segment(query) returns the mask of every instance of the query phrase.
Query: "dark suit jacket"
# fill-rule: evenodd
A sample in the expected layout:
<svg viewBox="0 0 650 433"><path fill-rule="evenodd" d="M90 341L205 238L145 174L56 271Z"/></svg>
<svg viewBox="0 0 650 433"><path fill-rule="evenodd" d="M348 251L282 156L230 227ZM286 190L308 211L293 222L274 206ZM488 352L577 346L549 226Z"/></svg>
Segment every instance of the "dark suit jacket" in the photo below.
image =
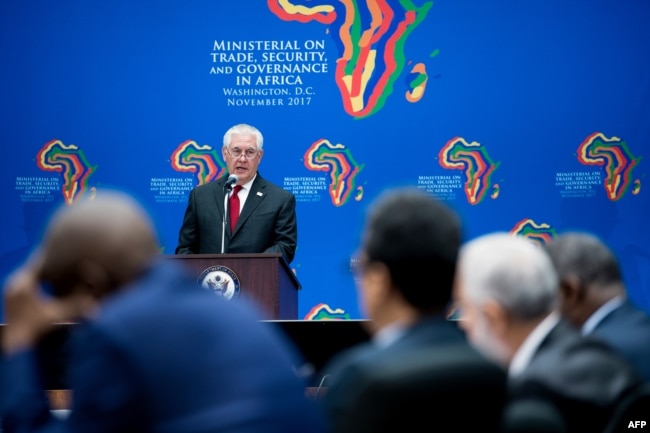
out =
<svg viewBox="0 0 650 433"><path fill-rule="evenodd" d="M534 355L530 364L522 374L511 379L510 384L511 399L537 398L549 401L564 415L568 432L602 432L616 404L625 395L639 385L640 380L630 366L610 348L601 341L583 336L568 323L560 321L546 337Z"/></svg>
<svg viewBox="0 0 650 433"><path fill-rule="evenodd" d="M195 280L184 275L168 261L153 269L137 284L107 301L96 318L75 328L70 344L69 384L73 392L73 404L70 418L61 424L50 417L36 370L34 351L26 351L4 359L0 403L3 433L48 431L125 433L132 432L204 433L208 432L283 433L319 432L321 423L314 402L305 397L305 382L294 373L294 365L302 365L294 350L283 337L257 320L259 314L241 300L235 304L197 286Z"/></svg>
<svg viewBox="0 0 650 433"><path fill-rule="evenodd" d="M504 370L489 362L470 347L456 323L446 320L443 316L423 320L411 328L398 340L386 347L378 347L371 342L354 347L334 357L324 370L326 390L322 399L331 433L363 432L426 431L431 429L426 426L458 422L458 413L466 411L475 415L473 419L457 425L465 427L477 427L476 431L493 432L500 421L500 410L506 398L506 375Z"/></svg>
<svg viewBox="0 0 650 433"><path fill-rule="evenodd" d="M626 302L608 314L594 329L591 335L603 340L626 359L637 371L645 381L650 382L650 315L634 305L629 301Z"/></svg>
<svg viewBox="0 0 650 433"><path fill-rule="evenodd" d="M289 264L293 260L297 244L297 224L295 196L290 192L265 180L258 172L241 212L234 233L230 232L230 222L226 220L224 249L224 253L281 253ZM225 194L224 185L229 175L227 174L217 180L194 188L190 194L179 236L175 254L221 254Z"/></svg>

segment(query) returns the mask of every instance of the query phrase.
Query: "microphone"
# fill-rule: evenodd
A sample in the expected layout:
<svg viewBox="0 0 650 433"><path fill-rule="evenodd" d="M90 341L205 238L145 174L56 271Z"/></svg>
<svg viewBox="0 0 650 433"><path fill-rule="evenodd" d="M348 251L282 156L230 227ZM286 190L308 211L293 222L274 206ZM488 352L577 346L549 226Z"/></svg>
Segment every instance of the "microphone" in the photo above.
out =
<svg viewBox="0 0 650 433"><path fill-rule="evenodd" d="M229 207L228 194L224 192L224 211L222 223L221 248L221 254L225 253L225 229ZM238 176L234 175L230 175L224 185L224 191L231 191L234 184L236 184L238 180Z"/></svg>
<svg viewBox="0 0 650 433"><path fill-rule="evenodd" d="M224 186L225 189L227 190L231 190L233 185L237 183L238 179L238 176L233 174L229 176Z"/></svg>

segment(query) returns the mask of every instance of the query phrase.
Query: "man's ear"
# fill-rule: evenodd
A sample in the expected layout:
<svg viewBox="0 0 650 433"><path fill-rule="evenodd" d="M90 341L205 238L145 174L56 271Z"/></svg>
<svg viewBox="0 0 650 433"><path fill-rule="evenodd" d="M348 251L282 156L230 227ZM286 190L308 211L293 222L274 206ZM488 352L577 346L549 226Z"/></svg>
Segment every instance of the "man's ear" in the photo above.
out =
<svg viewBox="0 0 650 433"><path fill-rule="evenodd" d="M580 280L576 275L570 274L561 280L559 284L559 293L562 304L570 306L579 304L583 302L586 296L586 292Z"/></svg>
<svg viewBox="0 0 650 433"><path fill-rule="evenodd" d="M373 295L381 299L385 299L390 293L392 283L389 270L385 264L380 262L373 262L365 266L366 268L365 272L367 281L369 282L368 286L371 286L373 291Z"/></svg>
<svg viewBox="0 0 650 433"><path fill-rule="evenodd" d="M486 322L495 335L501 336L505 334L510 325L510 318L508 314L500 304L492 299L488 299L481 308L483 312Z"/></svg>

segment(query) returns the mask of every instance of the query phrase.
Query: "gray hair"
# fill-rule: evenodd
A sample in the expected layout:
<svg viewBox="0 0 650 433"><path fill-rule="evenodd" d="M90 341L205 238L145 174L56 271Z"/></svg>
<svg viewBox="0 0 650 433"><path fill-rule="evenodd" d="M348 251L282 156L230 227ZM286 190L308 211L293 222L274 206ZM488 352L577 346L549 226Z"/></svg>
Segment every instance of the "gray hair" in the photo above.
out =
<svg viewBox="0 0 650 433"><path fill-rule="evenodd" d="M223 140L223 147L226 148L230 145L233 134L252 135L255 137L257 148L258 150L262 150L263 146L263 135L258 129L253 126L244 123L235 125L228 129L224 135Z"/></svg>
<svg viewBox="0 0 650 433"><path fill-rule="evenodd" d="M583 232L567 232L553 239L546 247L548 253L561 279L565 279L572 274L578 277L582 283L591 286L604 286L614 284L622 284L622 276L618 261L611 249L599 238L595 235Z"/></svg>
<svg viewBox="0 0 650 433"><path fill-rule="evenodd" d="M543 249L525 237L504 232L499 232L482 236L470 241L461 247L459 269L465 295L470 302L481 305L489 299L496 301L508 312L519 319L530 320L539 318L551 312L556 306L558 295L558 277L550 259Z"/></svg>

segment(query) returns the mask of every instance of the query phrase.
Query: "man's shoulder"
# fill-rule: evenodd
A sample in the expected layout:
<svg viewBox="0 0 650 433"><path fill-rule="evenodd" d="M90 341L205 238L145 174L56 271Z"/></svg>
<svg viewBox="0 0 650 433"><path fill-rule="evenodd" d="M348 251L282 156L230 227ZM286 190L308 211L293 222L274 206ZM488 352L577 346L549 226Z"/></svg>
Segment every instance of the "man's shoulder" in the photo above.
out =
<svg viewBox="0 0 650 433"><path fill-rule="evenodd" d="M625 328L631 331L637 330L641 331L650 332L650 314L633 303L629 301L626 301L618 308L614 310L602 320L594 330L596 333L602 329L618 328Z"/></svg>
<svg viewBox="0 0 650 433"><path fill-rule="evenodd" d="M468 344L462 342L455 344L424 345L420 347L411 346L402 348L396 345L385 348L375 348L365 345L352 349L337 357L326 370L328 391L331 399L339 399L343 393L349 397L373 384L407 384L426 383L440 388L453 387L462 383L468 385L468 377L473 381L492 384L505 392L507 377L505 369L488 360Z"/></svg>
<svg viewBox="0 0 650 433"><path fill-rule="evenodd" d="M515 382L521 384L528 382L539 382L559 393L569 393L580 399L591 399L590 394L598 394L602 396L602 400L610 400L637 382L637 377L630 366L612 349L605 343L599 339L566 329L557 333L540 347L528 367Z"/></svg>
<svg viewBox="0 0 650 433"><path fill-rule="evenodd" d="M119 320L121 316L129 315L140 316L140 310L150 310L144 307L159 302L165 302L165 298L175 292L179 292L184 288L189 295L194 287L199 291L198 282L191 278L188 272L177 264L160 260L154 262L147 271L142 274L138 279L127 285L102 303L97 319L101 321L108 321Z"/></svg>
<svg viewBox="0 0 650 433"><path fill-rule="evenodd" d="M599 338L583 335L562 320L551 332L547 338L542 344L533 358L533 363L555 362L559 359L561 362L560 368L575 368L579 366L612 365L618 366L622 362L616 353L604 342Z"/></svg>
<svg viewBox="0 0 650 433"><path fill-rule="evenodd" d="M294 195L291 191L286 189L271 181L263 177L258 173L253 185L253 188L258 187L264 189L266 193L270 194L274 194L280 196L292 197Z"/></svg>
<svg viewBox="0 0 650 433"><path fill-rule="evenodd" d="M376 358L375 357L376 348L371 342L364 342L343 350L332 357L324 368L325 374L335 376L350 370L363 369L368 365L372 365Z"/></svg>
<svg viewBox="0 0 650 433"><path fill-rule="evenodd" d="M326 370L329 374L335 375L344 373L366 375L387 369L416 368L425 368L427 364L432 368L438 368L443 369L456 366L460 369L460 365L487 366L495 365L483 356L464 340L453 342L446 342L437 344L429 343L401 345L397 342L387 347L381 348L370 342L360 344L342 352L332 359Z"/></svg>
<svg viewBox="0 0 650 433"><path fill-rule="evenodd" d="M189 335L200 335L203 340L226 338L235 338L229 334L233 328L253 339L265 331L259 330L260 312L250 303L243 299L235 301L225 299L201 287L198 281L177 267L161 264L157 269L102 305L98 314L92 321L93 328L104 334L116 344L138 351L142 341L154 335L172 331Z"/></svg>

